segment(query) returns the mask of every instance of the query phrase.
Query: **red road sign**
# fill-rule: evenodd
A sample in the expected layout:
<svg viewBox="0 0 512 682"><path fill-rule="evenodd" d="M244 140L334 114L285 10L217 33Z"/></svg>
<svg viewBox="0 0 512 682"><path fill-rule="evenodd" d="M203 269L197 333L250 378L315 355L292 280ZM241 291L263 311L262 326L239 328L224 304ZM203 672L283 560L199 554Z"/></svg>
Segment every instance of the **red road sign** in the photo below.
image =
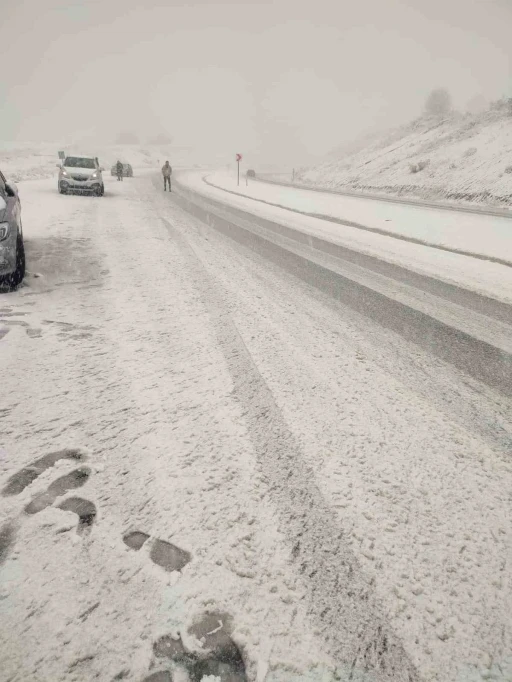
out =
<svg viewBox="0 0 512 682"><path fill-rule="evenodd" d="M242 155L240 154L236 154L236 161L238 162L242 160Z"/></svg>

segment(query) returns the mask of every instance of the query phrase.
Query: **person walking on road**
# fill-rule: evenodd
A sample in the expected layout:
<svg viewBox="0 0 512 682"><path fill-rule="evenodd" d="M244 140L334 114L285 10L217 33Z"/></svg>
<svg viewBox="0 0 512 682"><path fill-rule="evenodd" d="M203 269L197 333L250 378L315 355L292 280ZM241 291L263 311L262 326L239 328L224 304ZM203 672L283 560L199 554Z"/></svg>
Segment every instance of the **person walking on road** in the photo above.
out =
<svg viewBox="0 0 512 682"><path fill-rule="evenodd" d="M169 191L171 191L171 182L172 168L167 160L162 168L162 173L164 181L164 191L166 191L168 184Z"/></svg>
<svg viewBox="0 0 512 682"><path fill-rule="evenodd" d="M118 181L122 181L123 179L123 166L122 162L118 160L117 165L116 163L117 179Z"/></svg>

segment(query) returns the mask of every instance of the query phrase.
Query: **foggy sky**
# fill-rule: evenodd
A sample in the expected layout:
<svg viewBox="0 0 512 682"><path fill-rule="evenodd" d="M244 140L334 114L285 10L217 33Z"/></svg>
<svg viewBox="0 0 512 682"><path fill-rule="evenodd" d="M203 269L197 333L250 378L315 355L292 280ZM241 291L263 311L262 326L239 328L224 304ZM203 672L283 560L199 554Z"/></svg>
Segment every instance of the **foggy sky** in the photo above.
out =
<svg viewBox="0 0 512 682"><path fill-rule="evenodd" d="M119 130L135 130L143 139L163 130L171 134L176 144L204 149L205 155L226 153L228 159L237 150L257 158L297 160L326 152L368 130L387 127L418 116L430 88L446 85L458 106L464 108L469 99L479 93L490 99L512 94L512 38L512 0L277 0L273 2L144 0L8 0L4 0L0 30L0 50L3 65L0 86L1 125L0 140L65 140L94 135L103 141L112 141Z"/></svg>

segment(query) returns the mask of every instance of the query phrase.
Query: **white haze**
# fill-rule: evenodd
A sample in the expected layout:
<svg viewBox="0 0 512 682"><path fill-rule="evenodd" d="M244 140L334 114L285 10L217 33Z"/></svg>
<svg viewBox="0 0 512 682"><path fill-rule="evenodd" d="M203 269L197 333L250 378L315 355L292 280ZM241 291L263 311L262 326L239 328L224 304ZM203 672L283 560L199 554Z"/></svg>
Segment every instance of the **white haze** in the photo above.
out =
<svg viewBox="0 0 512 682"><path fill-rule="evenodd" d="M0 93L2 112L1 141L38 141L94 139L103 142L113 141L120 130L133 130L143 141L161 131L171 135L176 145L199 150L204 158L230 158L239 150L255 160L294 163L320 155L364 132L406 121L420 114L427 91L436 86L448 87L457 106L463 108L477 94L489 99L511 94L512 2L508 0L362 0L245 2L241 0L189 2L145 0L27 0L4 3L0 28L0 48L3 66Z"/></svg>

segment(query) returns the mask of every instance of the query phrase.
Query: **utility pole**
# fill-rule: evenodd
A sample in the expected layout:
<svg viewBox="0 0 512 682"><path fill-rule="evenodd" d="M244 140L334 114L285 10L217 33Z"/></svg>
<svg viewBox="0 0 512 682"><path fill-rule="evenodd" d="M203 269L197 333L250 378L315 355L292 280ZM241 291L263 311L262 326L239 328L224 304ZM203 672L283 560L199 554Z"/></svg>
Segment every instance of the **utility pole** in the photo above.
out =
<svg viewBox="0 0 512 682"><path fill-rule="evenodd" d="M237 168L237 183L238 187L240 183L240 162L242 159L242 155L238 153L236 154Z"/></svg>

